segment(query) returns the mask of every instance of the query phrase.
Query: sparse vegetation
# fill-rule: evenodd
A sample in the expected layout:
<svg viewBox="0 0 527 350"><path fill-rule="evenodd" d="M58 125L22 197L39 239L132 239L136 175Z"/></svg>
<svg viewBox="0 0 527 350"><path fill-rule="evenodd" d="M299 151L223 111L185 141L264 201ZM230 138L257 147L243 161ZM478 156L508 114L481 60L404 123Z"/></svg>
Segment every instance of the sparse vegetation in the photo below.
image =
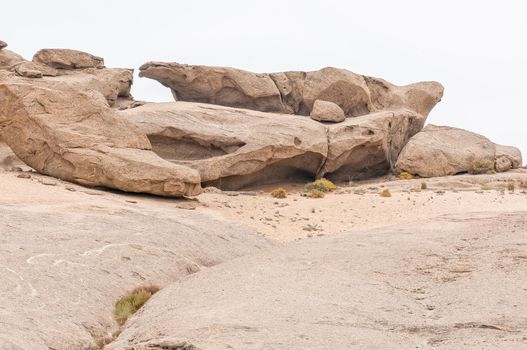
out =
<svg viewBox="0 0 527 350"><path fill-rule="evenodd" d="M401 172L398 176L399 179L404 180L410 180L415 178L415 176L407 172Z"/></svg>
<svg viewBox="0 0 527 350"><path fill-rule="evenodd" d="M307 195L310 198L323 198L325 196L325 192L317 189L313 189L309 191Z"/></svg>
<svg viewBox="0 0 527 350"><path fill-rule="evenodd" d="M468 172L471 174L485 174L490 172L494 172L495 170L493 161L489 159L484 159L480 160L476 160L471 163L470 168Z"/></svg>
<svg viewBox="0 0 527 350"><path fill-rule="evenodd" d="M510 181L507 183L507 187L508 191L513 192L515 191L515 185L514 181Z"/></svg>
<svg viewBox="0 0 527 350"><path fill-rule="evenodd" d="M380 193L380 196L383 197L391 197L392 195L389 189L387 188L383 189Z"/></svg>
<svg viewBox="0 0 527 350"><path fill-rule="evenodd" d="M148 286L146 287L140 287L135 289L131 292L125 295L118 300L115 305L115 309L114 313L116 321L121 325L123 325L129 317L139 310L150 298L154 294L160 289L155 286Z"/></svg>
<svg viewBox="0 0 527 350"><path fill-rule="evenodd" d="M285 189L280 187L281 188L277 188L272 191L271 194L272 197L282 199L287 197L287 192Z"/></svg>
<svg viewBox="0 0 527 350"><path fill-rule="evenodd" d="M322 178L310 183L309 183L305 185L305 190L309 192L314 190L318 190L324 192L329 192L333 191L338 187L332 182L324 178Z"/></svg>
<svg viewBox="0 0 527 350"><path fill-rule="evenodd" d="M482 190L485 191L490 191L492 189L490 185L486 184L483 184L481 187Z"/></svg>
<svg viewBox="0 0 527 350"><path fill-rule="evenodd" d="M428 187L427 188L427 183L424 181L422 181L421 184L421 188L422 190L426 190Z"/></svg>

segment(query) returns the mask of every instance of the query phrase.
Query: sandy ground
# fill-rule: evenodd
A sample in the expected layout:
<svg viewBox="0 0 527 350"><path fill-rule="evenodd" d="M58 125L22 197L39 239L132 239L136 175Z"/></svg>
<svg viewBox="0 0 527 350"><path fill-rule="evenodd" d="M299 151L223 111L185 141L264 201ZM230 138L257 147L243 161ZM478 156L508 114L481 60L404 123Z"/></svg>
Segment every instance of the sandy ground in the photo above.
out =
<svg viewBox="0 0 527 350"><path fill-rule="evenodd" d="M77 203L87 203L95 209L99 206L110 207L130 207L148 212L163 213L167 207L200 211L221 220L233 221L249 226L269 239L285 242L356 230L383 227L396 224L417 222L430 218L450 214L466 214L482 212L509 212L527 210L527 170L522 169L502 174L473 176L463 175L440 178L407 180L391 179L380 179L350 184L340 184L336 191L328 194L323 198L313 199L305 196L303 185L286 184L262 187L248 191L225 192L212 188L207 189L199 197L188 199L173 199L87 188L31 172L16 172L0 170L0 203L9 204L45 205L59 210ZM269 194L275 187L285 187L289 193L286 199L275 199ZM393 197L382 197L379 193L388 187ZM514 191L509 191L508 184L514 182ZM421 190L422 181L427 183L427 189Z"/></svg>
<svg viewBox="0 0 527 350"><path fill-rule="evenodd" d="M527 210L527 171L520 170L503 174L475 176L467 175L428 179L402 180L389 180L381 179L341 186L336 191L318 199L307 198L301 185L281 187L287 188L289 195L284 199L274 199L269 192L279 186L267 187L253 192L225 193L218 194L206 193L200 196L196 208L214 215L218 215L244 224L254 228L268 238L284 242L360 229L368 229L404 223L418 222L432 217L450 214L485 212L503 212ZM378 194L385 188L389 188L393 197L385 198ZM514 193L507 189L509 182L513 182L515 187ZM426 190L420 190L423 180L428 185Z"/></svg>

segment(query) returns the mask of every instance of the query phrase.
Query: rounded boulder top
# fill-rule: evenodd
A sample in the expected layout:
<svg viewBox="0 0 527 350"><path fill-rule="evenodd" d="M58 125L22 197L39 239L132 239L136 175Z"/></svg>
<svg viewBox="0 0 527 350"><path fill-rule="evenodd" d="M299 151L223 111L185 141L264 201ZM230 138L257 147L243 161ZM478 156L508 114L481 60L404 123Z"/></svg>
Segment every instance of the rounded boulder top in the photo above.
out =
<svg viewBox="0 0 527 350"><path fill-rule="evenodd" d="M0 50L8 46L7 43L1 40L0 41Z"/></svg>

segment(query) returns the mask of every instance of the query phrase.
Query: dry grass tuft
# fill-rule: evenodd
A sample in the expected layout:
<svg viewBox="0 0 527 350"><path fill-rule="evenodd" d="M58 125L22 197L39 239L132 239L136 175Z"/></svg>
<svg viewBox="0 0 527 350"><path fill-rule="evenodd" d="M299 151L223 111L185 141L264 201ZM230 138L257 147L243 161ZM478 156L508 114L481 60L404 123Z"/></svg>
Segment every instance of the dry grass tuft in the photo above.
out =
<svg viewBox="0 0 527 350"><path fill-rule="evenodd" d="M404 180L410 180L415 178L415 176L407 172L401 172L398 176L399 179Z"/></svg>
<svg viewBox="0 0 527 350"><path fill-rule="evenodd" d="M495 170L494 165L494 161L489 159L480 159L482 160L477 160L473 161L470 165L470 168L468 172L471 174L486 174L490 172L494 172Z"/></svg>
<svg viewBox="0 0 527 350"><path fill-rule="evenodd" d="M513 192L515 191L515 185L514 181L510 181L507 183L507 187L508 191Z"/></svg>
<svg viewBox="0 0 527 350"><path fill-rule="evenodd" d="M422 190L426 190L428 187L427 188L427 183L424 181L422 181L421 184L421 188Z"/></svg>
<svg viewBox="0 0 527 350"><path fill-rule="evenodd" d="M155 286L146 286L137 288L122 297L116 302L114 314L115 318L119 325L123 325L129 317L139 310L150 298L154 294L160 289Z"/></svg>
<svg viewBox="0 0 527 350"><path fill-rule="evenodd" d="M323 178L307 184L305 186L305 190L308 191L316 190L324 192L329 192L334 191L337 187L334 183L329 180Z"/></svg>
<svg viewBox="0 0 527 350"><path fill-rule="evenodd" d="M271 193L271 195L272 197L281 199L286 198L288 193L287 192L284 188L275 188Z"/></svg>
<svg viewBox="0 0 527 350"><path fill-rule="evenodd" d="M383 197L392 197L392 195L389 189L387 188L383 189L380 193L380 196Z"/></svg>
<svg viewBox="0 0 527 350"><path fill-rule="evenodd" d="M309 191L307 195L310 198L323 198L325 196L325 192L317 189L313 189Z"/></svg>

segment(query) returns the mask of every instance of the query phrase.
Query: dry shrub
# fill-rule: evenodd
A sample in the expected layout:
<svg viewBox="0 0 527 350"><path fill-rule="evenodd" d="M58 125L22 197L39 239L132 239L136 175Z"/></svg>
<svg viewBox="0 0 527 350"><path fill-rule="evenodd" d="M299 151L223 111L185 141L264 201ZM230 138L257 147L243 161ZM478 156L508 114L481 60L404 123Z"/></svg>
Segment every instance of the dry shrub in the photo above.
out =
<svg viewBox="0 0 527 350"><path fill-rule="evenodd" d="M404 180L410 180L415 178L415 176L407 172L401 172L398 176L399 179Z"/></svg>
<svg viewBox="0 0 527 350"><path fill-rule="evenodd" d="M147 286L145 287L140 287L133 290L132 292L128 293L122 297L116 302L114 314L115 318L119 325L123 325L129 317L139 310L150 298L154 294L160 289L155 286Z"/></svg>
<svg viewBox="0 0 527 350"><path fill-rule="evenodd" d="M335 184L329 180L323 178L307 184L305 186L305 190L309 191L316 190L324 192L329 192L333 191L337 188Z"/></svg>
<svg viewBox="0 0 527 350"><path fill-rule="evenodd" d="M288 193L287 192L284 188L275 188L271 193L271 195L272 197L281 199L286 198Z"/></svg>
<svg viewBox="0 0 527 350"><path fill-rule="evenodd" d="M421 188L422 190L426 190L428 187L426 182L424 181L422 181L421 184Z"/></svg>
<svg viewBox="0 0 527 350"><path fill-rule="evenodd" d="M380 196L383 197L391 197L392 195L389 189L387 188L383 189L380 193Z"/></svg>
<svg viewBox="0 0 527 350"><path fill-rule="evenodd" d="M323 198L325 196L325 192L322 191L317 189L313 189L309 191L307 195L310 198Z"/></svg>
<svg viewBox="0 0 527 350"><path fill-rule="evenodd" d="M480 159L482 160L477 160L473 161L470 165L470 167L468 172L471 174L486 174L490 172L494 172L495 170L494 165L494 161L489 159Z"/></svg>
<svg viewBox="0 0 527 350"><path fill-rule="evenodd" d="M507 187L508 191L513 192L515 191L515 185L514 181L510 181L507 183Z"/></svg>

